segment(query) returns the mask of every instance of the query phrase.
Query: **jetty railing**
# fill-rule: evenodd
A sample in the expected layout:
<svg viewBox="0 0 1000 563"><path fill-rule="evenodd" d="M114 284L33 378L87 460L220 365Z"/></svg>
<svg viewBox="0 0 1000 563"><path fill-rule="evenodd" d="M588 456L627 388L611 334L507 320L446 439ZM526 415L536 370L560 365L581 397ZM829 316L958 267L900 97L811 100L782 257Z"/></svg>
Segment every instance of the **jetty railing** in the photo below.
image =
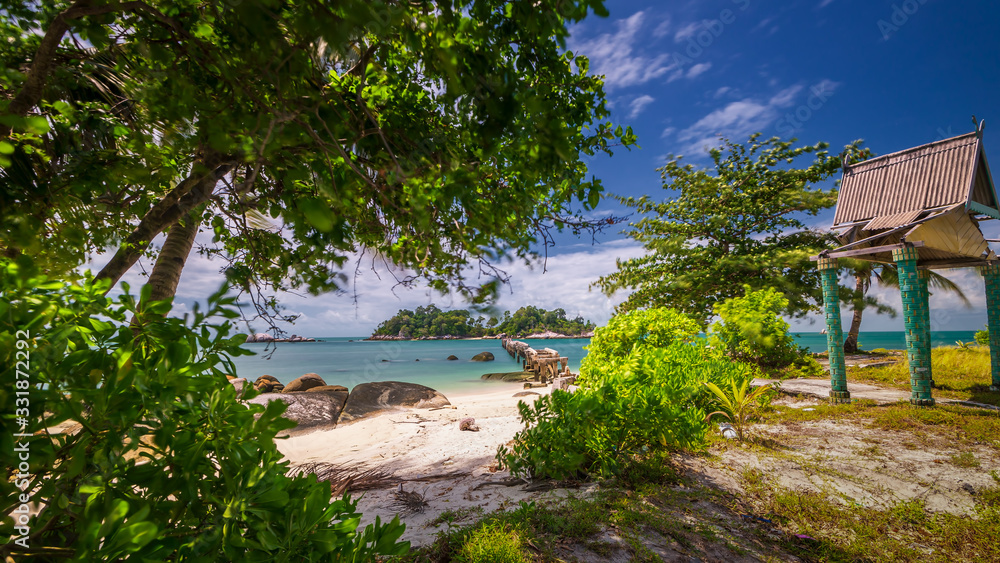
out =
<svg viewBox="0 0 1000 563"><path fill-rule="evenodd" d="M522 363L524 371L533 372L536 376L535 380L544 383L562 377L569 377L573 376L568 367L568 358L560 356L559 352L550 348L545 348L541 350L535 350L527 343L504 337L501 341L502 347L514 358Z"/></svg>

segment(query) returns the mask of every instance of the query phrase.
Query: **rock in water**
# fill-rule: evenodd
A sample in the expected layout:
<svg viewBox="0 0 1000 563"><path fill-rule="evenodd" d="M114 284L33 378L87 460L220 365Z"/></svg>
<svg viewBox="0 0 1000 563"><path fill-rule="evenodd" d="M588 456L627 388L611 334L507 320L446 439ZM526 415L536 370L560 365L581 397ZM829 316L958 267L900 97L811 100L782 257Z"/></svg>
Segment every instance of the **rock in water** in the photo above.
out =
<svg viewBox="0 0 1000 563"><path fill-rule="evenodd" d="M477 432L481 429L475 423L475 418L469 417L461 420L458 428L462 431L468 431Z"/></svg>
<svg viewBox="0 0 1000 563"><path fill-rule="evenodd" d="M535 373L522 371L523 372L514 372L492 373L485 374L481 376L481 379L486 380L509 381L513 382L532 381L536 378Z"/></svg>
<svg viewBox="0 0 1000 563"><path fill-rule="evenodd" d="M281 435L306 433L311 431L335 428L348 397L346 390L337 390L333 391L305 392L281 393L265 393L249 399L248 403L267 405L271 401L277 400L287 403L287 409L282 416L296 423L296 427L287 431L283 431Z"/></svg>
<svg viewBox="0 0 1000 563"><path fill-rule="evenodd" d="M453 355L449 355L447 358L448 361L452 361L460 359L457 356Z"/></svg>
<svg viewBox="0 0 1000 563"><path fill-rule="evenodd" d="M488 361L494 361L494 355L489 352L484 352L477 354L471 358L471 361L477 361L481 362Z"/></svg>
<svg viewBox="0 0 1000 563"><path fill-rule="evenodd" d="M351 422L406 408L431 408L449 406L450 402L444 395L433 389L419 384L387 381L388 382L375 382L359 384L353 388L340 416L339 423Z"/></svg>
<svg viewBox="0 0 1000 563"><path fill-rule="evenodd" d="M259 333L248 336L246 342L271 342L276 339L271 335L266 333Z"/></svg>
<svg viewBox="0 0 1000 563"><path fill-rule="evenodd" d="M308 391L309 389L326 385L326 383L318 374L312 373L307 373L291 382L286 386L284 388L283 392L288 393L302 391Z"/></svg>
<svg viewBox="0 0 1000 563"><path fill-rule="evenodd" d="M261 393L279 393L283 391L284 387L276 378L270 375L261 375L254 383L254 388Z"/></svg>

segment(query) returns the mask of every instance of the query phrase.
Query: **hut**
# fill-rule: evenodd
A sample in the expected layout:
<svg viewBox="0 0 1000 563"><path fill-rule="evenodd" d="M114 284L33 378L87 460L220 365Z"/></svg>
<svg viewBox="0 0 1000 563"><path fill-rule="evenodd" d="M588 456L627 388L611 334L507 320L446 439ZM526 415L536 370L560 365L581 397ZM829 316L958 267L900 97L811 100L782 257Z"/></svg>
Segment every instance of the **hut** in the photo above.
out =
<svg viewBox="0 0 1000 563"><path fill-rule="evenodd" d="M933 406L928 279L928 270L948 268L977 267L985 279L991 356L992 390L1000 390L1000 264L980 229L980 221L1000 218L1000 206L983 147L983 125L980 121L974 132L875 158L844 168L833 228L843 246L815 256L822 280L832 387L831 402L849 402L838 294L838 258L846 257L896 265L898 269L906 334L906 345L911 383L911 404L923 406Z"/></svg>

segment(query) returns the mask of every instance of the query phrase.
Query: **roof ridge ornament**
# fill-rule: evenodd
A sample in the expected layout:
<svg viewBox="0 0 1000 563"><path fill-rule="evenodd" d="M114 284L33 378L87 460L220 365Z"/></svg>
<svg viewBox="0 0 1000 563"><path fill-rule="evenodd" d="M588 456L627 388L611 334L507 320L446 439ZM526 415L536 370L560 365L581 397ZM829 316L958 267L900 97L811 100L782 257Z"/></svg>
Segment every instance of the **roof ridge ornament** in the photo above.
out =
<svg viewBox="0 0 1000 563"><path fill-rule="evenodd" d="M972 118L973 123L976 128L976 134L979 139L982 139L985 125L985 119L979 121L973 113Z"/></svg>

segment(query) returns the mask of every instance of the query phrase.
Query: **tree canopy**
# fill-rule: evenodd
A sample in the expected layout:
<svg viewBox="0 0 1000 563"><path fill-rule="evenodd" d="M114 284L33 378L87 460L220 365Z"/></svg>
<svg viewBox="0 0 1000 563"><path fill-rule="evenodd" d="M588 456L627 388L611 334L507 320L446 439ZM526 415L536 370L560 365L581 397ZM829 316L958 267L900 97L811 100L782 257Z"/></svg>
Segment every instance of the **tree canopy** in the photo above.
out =
<svg viewBox="0 0 1000 563"><path fill-rule="evenodd" d="M116 281L149 249L154 236L180 224L166 268L178 270L201 224L211 229L214 242L201 250L224 258L227 277L238 286L325 291L341 288L345 278L340 270L348 253L367 251L416 273L402 283L424 279L439 291L456 288L483 299L504 274L493 266L503 257L532 258L532 247L549 236L550 229L600 227L578 216L598 203L603 189L599 180L588 178L582 157L636 142L631 131L608 123L601 79L590 75L586 58L562 51L568 27L592 10L605 15L601 0L512 3L497 0L408 2L249 0L238 2L193 0L6 2L2 4L7 41L2 47L0 150L4 166L0 179L0 245L8 257L30 252L52 273L76 268L87 253L115 247L115 255L98 276ZM171 271L172 282L157 295L172 296L178 271Z"/></svg>
<svg viewBox="0 0 1000 563"><path fill-rule="evenodd" d="M571 319L567 318L565 309L546 310L532 306L521 307L512 314L507 310L502 317L491 317L475 316L468 309L445 311L432 304L425 307L418 307L414 310L401 310L391 318L384 321L374 331L373 336L401 336L407 338L438 337L448 336L461 337L475 337L504 334L510 336L521 337L540 332L549 331L568 336L582 335L593 330L595 325L581 316Z"/></svg>
<svg viewBox="0 0 1000 563"><path fill-rule="evenodd" d="M822 301L818 272L808 259L833 243L831 234L808 226L803 219L835 205L838 191L817 186L841 169L842 157L828 154L826 142L802 146L775 138L760 141L760 134L754 134L744 145L725 141L722 148L709 151L715 170L698 169L676 157L659 170L669 196L660 203L649 196L620 198L621 203L639 212L643 218L630 224L626 234L646 247L646 256L618 262L618 271L601 278L594 284L609 295L621 289L632 292L618 308L623 311L653 307L672 307L706 324L716 304L743 294L745 285L751 290L775 287L788 299L787 314L801 317ZM863 159L867 152L858 140L844 149L848 159Z"/></svg>

